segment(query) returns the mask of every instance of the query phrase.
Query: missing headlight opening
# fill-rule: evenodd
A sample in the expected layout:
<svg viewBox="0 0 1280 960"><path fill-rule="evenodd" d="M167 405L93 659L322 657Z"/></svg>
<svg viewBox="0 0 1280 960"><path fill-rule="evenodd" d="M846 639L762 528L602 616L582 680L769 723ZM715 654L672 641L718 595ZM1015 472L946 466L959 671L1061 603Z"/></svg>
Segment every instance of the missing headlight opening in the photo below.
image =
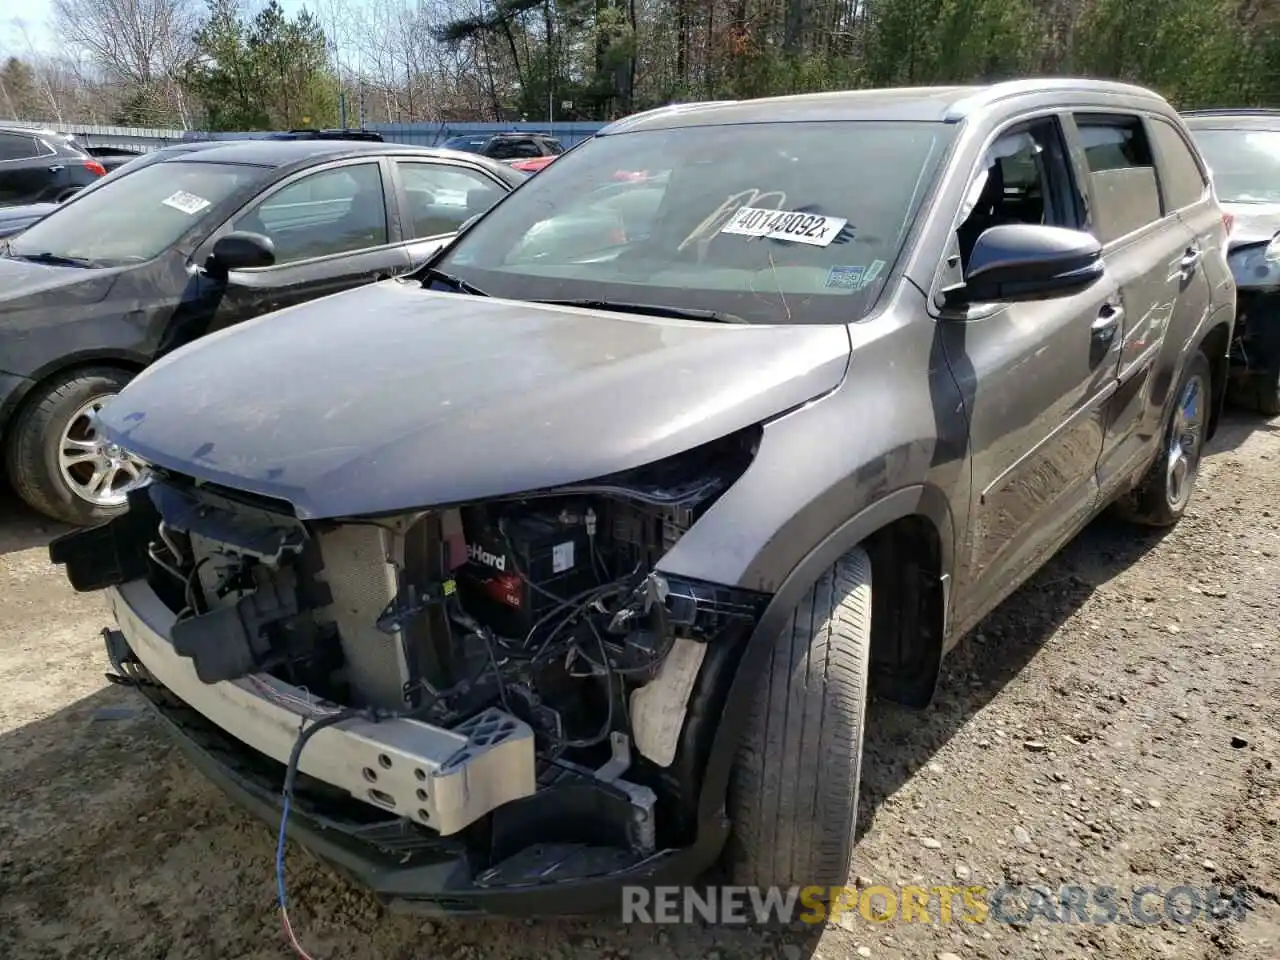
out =
<svg viewBox="0 0 1280 960"><path fill-rule="evenodd" d="M647 468L518 497L381 516L303 522L282 502L263 500L156 469L149 487L133 492L129 514L100 531L116 530L98 551L79 546L67 562L72 581L105 585L144 578L172 619L172 649L205 685L235 686L291 711L277 722L296 728L339 710L360 712L344 729L367 738L369 752L342 746L327 729L307 751L319 769L343 769L331 782L367 805L447 835L471 830L496 811L537 795L538 837L546 839L546 818L555 818L557 788L570 787L555 835L563 842L593 842L644 856L692 827L700 760L709 746L684 721L697 692L727 681L733 656L708 657L709 648L739 648L764 607L761 595L660 574L654 565L749 465L759 433L748 429ZM601 819L579 816L583 787L607 794L612 834L600 842Z"/></svg>

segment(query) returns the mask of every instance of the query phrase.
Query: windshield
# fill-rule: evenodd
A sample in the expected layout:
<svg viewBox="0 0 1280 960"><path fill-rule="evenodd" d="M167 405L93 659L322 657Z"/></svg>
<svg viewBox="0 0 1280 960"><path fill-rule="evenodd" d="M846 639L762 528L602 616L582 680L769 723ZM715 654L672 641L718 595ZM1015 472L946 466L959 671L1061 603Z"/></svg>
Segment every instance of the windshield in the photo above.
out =
<svg viewBox="0 0 1280 960"><path fill-rule="evenodd" d="M1280 130L1203 129L1191 131L1210 168L1219 200L1228 203L1280 203Z"/></svg>
<svg viewBox="0 0 1280 960"><path fill-rule="evenodd" d="M73 199L9 241L9 256L80 261L93 266L115 266L150 260L175 244L181 237L208 217L222 202L268 177L270 167L192 162L153 163Z"/></svg>
<svg viewBox="0 0 1280 960"><path fill-rule="evenodd" d="M473 226L436 265L438 269L494 296L531 300L608 300L713 312L734 320L764 323L852 322L873 305L955 128L941 123L871 122L778 122L633 132L600 137L550 164Z"/></svg>

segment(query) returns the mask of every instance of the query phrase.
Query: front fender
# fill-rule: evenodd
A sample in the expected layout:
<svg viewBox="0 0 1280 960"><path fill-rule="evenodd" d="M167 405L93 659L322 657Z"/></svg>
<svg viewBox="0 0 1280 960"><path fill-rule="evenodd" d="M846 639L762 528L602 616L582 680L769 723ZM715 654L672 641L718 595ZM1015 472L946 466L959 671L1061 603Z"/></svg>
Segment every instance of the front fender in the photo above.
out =
<svg viewBox="0 0 1280 960"><path fill-rule="evenodd" d="M797 564L778 588L747 641L714 735L699 801L699 823L704 827L722 820L730 773L759 681L769 661L771 650L793 609L826 569L880 528L908 516L925 516L936 526L944 551L944 575L950 568L953 529L946 499L938 489L921 483L899 489L868 506L833 530Z"/></svg>

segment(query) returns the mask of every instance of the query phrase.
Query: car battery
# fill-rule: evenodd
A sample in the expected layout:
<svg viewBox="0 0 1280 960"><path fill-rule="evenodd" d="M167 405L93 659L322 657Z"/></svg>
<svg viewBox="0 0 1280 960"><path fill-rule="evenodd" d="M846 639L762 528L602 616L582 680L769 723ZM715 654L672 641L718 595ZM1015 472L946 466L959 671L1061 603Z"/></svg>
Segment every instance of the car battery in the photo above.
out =
<svg viewBox="0 0 1280 960"><path fill-rule="evenodd" d="M460 598L467 612L500 635L511 640L524 640L543 616L561 603L597 585L591 555L592 542L581 513L565 510L556 512L509 514L501 520L501 527L479 514L463 515L468 560L454 573ZM553 618L549 627L560 618Z"/></svg>

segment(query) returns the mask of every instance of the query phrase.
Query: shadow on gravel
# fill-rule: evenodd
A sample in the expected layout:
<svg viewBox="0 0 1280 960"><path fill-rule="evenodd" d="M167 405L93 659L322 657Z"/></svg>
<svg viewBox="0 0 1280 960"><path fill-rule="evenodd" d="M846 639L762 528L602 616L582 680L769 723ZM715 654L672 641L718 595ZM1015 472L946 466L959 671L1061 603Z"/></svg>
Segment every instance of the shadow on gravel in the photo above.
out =
<svg viewBox="0 0 1280 960"><path fill-rule="evenodd" d="M1216 436L1210 445L1209 452L1227 452L1237 449L1254 433L1280 433L1280 420L1272 421L1259 414L1228 407L1223 413Z"/></svg>
<svg viewBox="0 0 1280 960"><path fill-rule="evenodd" d="M1142 559L1169 532L1134 526L1103 516L1092 523L969 634L947 657L932 707L917 712L880 699L869 706L858 829L859 838L868 830L879 804L894 793L1015 677L1070 615L1076 612L1097 588ZM1206 454L1210 456L1235 450L1257 431L1280 432L1280 425L1228 409Z"/></svg>
<svg viewBox="0 0 1280 960"><path fill-rule="evenodd" d="M0 481L0 555L46 546L50 540L71 528L56 521L41 516L26 508L4 484Z"/></svg>

